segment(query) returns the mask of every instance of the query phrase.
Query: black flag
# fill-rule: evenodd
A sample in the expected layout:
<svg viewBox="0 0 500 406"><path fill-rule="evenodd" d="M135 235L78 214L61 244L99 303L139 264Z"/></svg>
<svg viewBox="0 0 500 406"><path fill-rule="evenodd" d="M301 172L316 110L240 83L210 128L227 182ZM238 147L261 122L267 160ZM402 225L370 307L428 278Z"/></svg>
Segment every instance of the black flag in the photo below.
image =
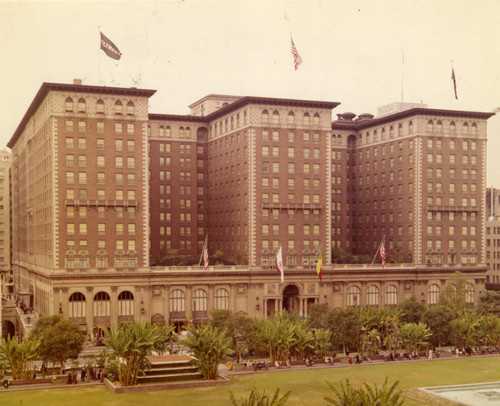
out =
<svg viewBox="0 0 500 406"><path fill-rule="evenodd" d="M121 53L114 43L101 32L100 34L101 38L101 44L100 48L106 53L106 55L114 59L118 60L120 59L122 54Z"/></svg>

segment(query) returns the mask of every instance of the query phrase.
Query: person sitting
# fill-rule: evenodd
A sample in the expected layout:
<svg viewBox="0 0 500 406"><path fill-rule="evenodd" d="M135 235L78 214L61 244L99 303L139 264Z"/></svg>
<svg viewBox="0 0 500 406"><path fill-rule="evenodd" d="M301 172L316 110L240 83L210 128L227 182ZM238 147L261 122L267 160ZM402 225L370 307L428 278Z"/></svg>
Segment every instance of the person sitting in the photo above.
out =
<svg viewBox="0 0 500 406"><path fill-rule="evenodd" d="M306 358L305 362L307 367L310 367L311 365L311 360L310 362L309 358Z"/></svg>
<svg viewBox="0 0 500 406"><path fill-rule="evenodd" d="M276 368L280 368L280 364L278 360L275 361L275 366Z"/></svg>

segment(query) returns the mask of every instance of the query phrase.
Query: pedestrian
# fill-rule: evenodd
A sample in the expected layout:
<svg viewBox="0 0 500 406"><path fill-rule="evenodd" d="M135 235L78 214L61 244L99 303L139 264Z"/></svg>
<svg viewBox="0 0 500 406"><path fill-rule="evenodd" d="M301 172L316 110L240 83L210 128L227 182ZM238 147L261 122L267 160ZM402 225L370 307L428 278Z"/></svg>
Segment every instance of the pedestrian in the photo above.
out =
<svg viewBox="0 0 500 406"><path fill-rule="evenodd" d="M69 373L68 371L67 384L72 384L72 372L70 371Z"/></svg>
<svg viewBox="0 0 500 406"><path fill-rule="evenodd" d="M37 375L37 370L36 366L34 366L33 371L33 379L36 379Z"/></svg>
<svg viewBox="0 0 500 406"><path fill-rule="evenodd" d="M102 372L100 367L97 372L97 380L100 380L101 378L101 374Z"/></svg>
<svg viewBox="0 0 500 406"><path fill-rule="evenodd" d="M87 371L86 372L86 367L84 366L81 371L81 379L82 383L85 382Z"/></svg>
<svg viewBox="0 0 500 406"><path fill-rule="evenodd" d="M72 371L72 380L73 384L77 384L77 373L76 371Z"/></svg>
<svg viewBox="0 0 500 406"><path fill-rule="evenodd" d="M45 363L42 363L41 368L41 373L44 378L46 377L47 369Z"/></svg>

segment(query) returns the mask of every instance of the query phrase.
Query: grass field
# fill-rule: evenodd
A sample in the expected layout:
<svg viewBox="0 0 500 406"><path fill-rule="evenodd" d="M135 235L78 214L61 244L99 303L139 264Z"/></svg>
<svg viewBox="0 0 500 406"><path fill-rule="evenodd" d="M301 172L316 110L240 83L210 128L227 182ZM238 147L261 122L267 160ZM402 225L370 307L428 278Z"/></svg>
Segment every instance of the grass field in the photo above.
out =
<svg viewBox="0 0 500 406"><path fill-rule="evenodd" d="M323 397L332 395L324 381L338 382L348 377L355 386L364 382L381 385L387 376L391 384L396 380L400 381L399 388L404 390L406 397L405 406L438 405L449 404L442 400L434 401L416 391L419 387L495 381L500 381L500 357L485 357L423 362L415 362L357 366L282 372L239 375L231 377L232 384L228 386L113 395L103 386L80 387L74 386L68 388L15 392L7 390L0 391L0 405L51 406L103 405L108 406L176 406L229 405L229 391L233 392L237 399L248 395L253 386L272 394L279 387L281 393L292 390L287 406L310 405L327 405Z"/></svg>

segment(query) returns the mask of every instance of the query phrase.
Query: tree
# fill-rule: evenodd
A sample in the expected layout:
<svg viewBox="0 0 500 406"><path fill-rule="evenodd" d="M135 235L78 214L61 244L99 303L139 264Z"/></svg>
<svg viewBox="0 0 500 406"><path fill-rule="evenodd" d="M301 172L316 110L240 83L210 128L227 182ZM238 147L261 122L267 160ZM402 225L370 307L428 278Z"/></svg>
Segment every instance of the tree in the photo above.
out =
<svg viewBox="0 0 500 406"><path fill-rule="evenodd" d="M258 321L258 331L257 333L258 341L263 344L269 355L271 361L273 364L276 360L281 361L285 361L295 342L295 325L293 321L294 316L287 313L276 313L273 317Z"/></svg>
<svg viewBox="0 0 500 406"><path fill-rule="evenodd" d="M214 260L216 264L222 264L222 259L224 256L224 255L223 251L219 250L216 250L214 254L211 256L213 260Z"/></svg>
<svg viewBox="0 0 500 406"><path fill-rule="evenodd" d="M72 321L64 318L60 315L52 315L54 316L42 317L37 321L30 335L33 338L39 338L41 343L38 350L40 356L44 361L48 361L54 363L59 363L60 367L60 373L63 373L65 360L76 360L83 348L83 344L85 339L83 331Z"/></svg>
<svg viewBox="0 0 500 406"><path fill-rule="evenodd" d="M417 323L423 320L422 319L423 315L427 309L427 306L423 303L419 302L413 295L412 297L403 301L398 307L401 311L400 322L411 322Z"/></svg>
<svg viewBox="0 0 500 406"><path fill-rule="evenodd" d="M434 346L441 346L450 342L452 329L450 323L455 317L455 313L447 307L436 305L428 308L422 316L422 321L429 326L432 335L429 340Z"/></svg>
<svg viewBox="0 0 500 406"><path fill-rule="evenodd" d="M447 308L455 312L456 316L462 314L467 310L466 293L465 289L466 285L466 281L460 272L456 272L454 276L441 292L440 291L439 297L438 304Z"/></svg>
<svg viewBox="0 0 500 406"><path fill-rule="evenodd" d="M314 303L309 306L308 311L308 318L307 318L310 328L321 328L323 329L328 328L328 320L329 314L331 310L326 303Z"/></svg>
<svg viewBox="0 0 500 406"><path fill-rule="evenodd" d="M304 360L308 352L314 349L314 337L313 333L309 328L306 322L296 320L293 324L294 324L293 333L293 343L291 349L296 355L298 360Z"/></svg>
<svg viewBox="0 0 500 406"><path fill-rule="evenodd" d="M210 380L216 380L218 376L218 367L222 360L232 353L231 346L231 337L227 337L226 330L220 330L208 323L198 327L192 324L188 330L188 336L184 343L188 347L192 350L199 370L205 379Z"/></svg>
<svg viewBox="0 0 500 406"><path fill-rule="evenodd" d="M16 336L11 338L10 335L5 339L1 338L0 345L0 362L5 362L9 367L11 371L12 379L16 380L28 378L29 368L29 362L37 358L38 354L38 348L40 345L40 339L36 338L32 339L28 338L19 343Z"/></svg>
<svg viewBox="0 0 500 406"><path fill-rule="evenodd" d="M240 403L241 406L281 406L285 404L288 399L290 395L291 391L287 392L282 398L279 398L279 389L277 389L272 399L264 392L260 393L254 388L250 393L249 397ZM232 406L239 406L233 393L230 390L230 398Z"/></svg>
<svg viewBox="0 0 500 406"><path fill-rule="evenodd" d="M173 328L169 326L162 327L153 325L146 322L129 322L111 330L105 329L106 337L104 344L113 351L112 362L118 371L118 378L121 385L126 386L130 386L136 384L139 373L142 373L150 367L150 362L147 357L152 355L153 352L163 352L166 348L173 332Z"/></svg>
<svg viewBox="0 0 500 406"><path fill-rule="evenodd" d="M362 341L362 327L359 310L354 307L350 307L345 309L336 309L329 313L329 320L328 324L332 333L332 344L337 345L342 347L344 354L347 348L354 350L358 349Z"/></svg>
<svg viewBox="0 0 500 406"><path fill-rule="evenodd" d="M476 309L478 313L485 315L492 314L500 315L500 292L488 290L484 292L479 296L479 302Z"/></svg>
<svg viewBox="0 0 500 406"><path fill-rule="evenodd" d="M479 329L481 322L481 317L478 313L466 311L460 314L458 318L451 321L453 343L462 347L467 347L473 345L477 342Z"/></svg>

